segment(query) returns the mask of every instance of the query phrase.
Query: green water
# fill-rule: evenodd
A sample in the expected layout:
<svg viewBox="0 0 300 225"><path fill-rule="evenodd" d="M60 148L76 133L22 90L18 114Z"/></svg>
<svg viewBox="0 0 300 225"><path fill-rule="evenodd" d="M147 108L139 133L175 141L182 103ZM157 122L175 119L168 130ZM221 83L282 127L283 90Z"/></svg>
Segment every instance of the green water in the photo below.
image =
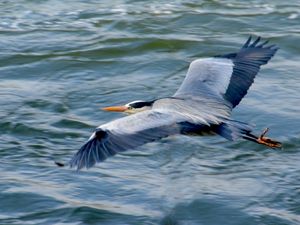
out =
<svg viewBox="0 0 300 225"><path fill-rule="evenodd" d="M226 225L300 225L300 88L300 1L135 1L23 0L11 1L0 1L0 215L0 224L121 224ZM54 160L67 161L87 139L96 126L122 116L99 111L100 107L121 104L140 99L145 100L172 95L182 81L189 64L195 58L231 52L239 48L250 34L263 36L281 48L268 65L264 66L247 96L235 110L233 118L255 124L258 133L265 127L271 127L270 135L284 143L284 150L273 150L244 141L229 142L219 137L173 137L149 144L110 159L87 171L76 172L68 168L59 168L54 165Z"/></svg>

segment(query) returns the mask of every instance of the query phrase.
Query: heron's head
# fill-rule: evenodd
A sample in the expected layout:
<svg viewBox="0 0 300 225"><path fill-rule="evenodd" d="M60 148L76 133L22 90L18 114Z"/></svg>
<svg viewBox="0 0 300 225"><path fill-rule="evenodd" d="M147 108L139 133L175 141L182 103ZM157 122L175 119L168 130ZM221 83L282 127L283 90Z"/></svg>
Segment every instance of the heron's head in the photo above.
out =
<svg viewBox="0 0 300 225"><path fill-rule="evenodd" d="M143 111L151 109L154 102L155 101L143 101L140 100L136 101L130 102L124 105L107 107L101 109L103 110L113 112L122 112L128 114L132 114Z"/></svg>

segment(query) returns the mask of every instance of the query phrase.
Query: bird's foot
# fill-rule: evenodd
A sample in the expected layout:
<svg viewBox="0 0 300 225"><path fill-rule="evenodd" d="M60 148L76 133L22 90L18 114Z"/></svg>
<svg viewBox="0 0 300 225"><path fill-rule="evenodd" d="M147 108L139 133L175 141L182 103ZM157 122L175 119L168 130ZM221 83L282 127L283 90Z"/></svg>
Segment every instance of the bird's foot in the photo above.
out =
<svg viewBox="0 0 300 225"><path fill-rule="evenodd" d="M268 147L275 148L280 148L282 147L282 143L281 142L275 141L267 137L265 137L266 134L269 130L269 128L266 128L262 133L257 139L257 143L268 146Z"/></svg>

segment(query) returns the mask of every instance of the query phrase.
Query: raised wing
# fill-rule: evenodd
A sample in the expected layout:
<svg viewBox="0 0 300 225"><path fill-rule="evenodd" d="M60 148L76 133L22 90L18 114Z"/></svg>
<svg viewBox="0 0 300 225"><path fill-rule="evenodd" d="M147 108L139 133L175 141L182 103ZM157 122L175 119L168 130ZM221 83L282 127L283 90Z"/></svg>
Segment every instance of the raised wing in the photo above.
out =
<svg viewBox="0 0 300 225"><path fill-rule="evenodd" d="M231 112L231 108L228 104L224 104L222 100L217 98L210 98L199 96L185 96L181 98L174 97L159 99L153 105L152 109L159 111L180 119L180 121L184 121L196 124L204 124L208 126L215 124L219 124L230 117Z"/></svg>
<svg viewBox="0 0 300 225"><path fill-rule="evenodd" d="M203 127L208 127L213 124L220 124L228 118L230 111L227 107L221 107L217 102L208 100L204 102L199 101L185 100L173 98L167 98L156 101L152 110L142 112L118 119L106 124L99 126L89 139L79 150L73 157L70 162L70 167L77 167L78 170L85 167L89 168L95 165L95 163L103 161L107 158L121 152L138 147L146 143L155 141L168 136L181 133L188 133L196 130L198 131Z"/></svg>
<svg viewBox="0 0 300 225"><path fill-rule="evenodd" d="M249 38L242 48L236 53L218 56L211 58L200 59L196 60L191 63L186 76L181 86L174 95L176 97L188 95L194 95L210 97L221 97L225 100L229 101L232 105L234 107L239 104L242 98L246 95L249 88L253 82L256 75L259 72L260 66L266 64L272 57L278 49L275 45L266 46L267 41L260 43L260 36L251 44L251 36Z"/></svg>

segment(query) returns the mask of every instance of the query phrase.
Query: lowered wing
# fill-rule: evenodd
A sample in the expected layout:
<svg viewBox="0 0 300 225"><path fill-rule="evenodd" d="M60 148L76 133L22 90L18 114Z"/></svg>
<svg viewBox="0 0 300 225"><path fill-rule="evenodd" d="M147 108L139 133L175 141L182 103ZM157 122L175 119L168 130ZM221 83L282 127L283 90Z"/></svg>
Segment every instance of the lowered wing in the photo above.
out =
<svg viewBox="0 0 300 225"><path fill-rule="evenodd" d="M70 162L70 167L75 167L79 170L84 167L89 168L95 165L95 163L103 161L107 158L116 154L139 146L174 134L180 133L179 127L174 119L165 114L155 111L149 110L115 120L106 124L99 126L89 139L79 150L73 157Z"/></svg>
<svg viewBox="0 0 300 225"><path fill-rule="evenodd" d="M77 167L78 170L85 167L89 168L93 166L98 162L104 161L107 158L121 152L138 147L146 143L152 142L168 136L187 132L191 129L195 129L200 130L213 124L219 124L228 118L229 112L228 108L224 107L220 107L214 112L209 112L208 109L201 112L201 102L189 100L184 100L172 98L168 98L158 100L153 107L153 110L149 110L118 119L103 125L99 126L89 139L79 150L73 157L70 162L70 167ZM212 101L208 101L209 104L218 106L218 104Z"/></svg>
<svg viewBox="0 0 300 225"><path fill-rule="evenodd" d="M260 44L260 36L251 44L251 36L249 38L242 48L236 53L218 56L210 58L198 59L191 63L186 76L182 84L174 95L175 97L186 96L200 96L208 98L221 98L231 103L233 108L237 105L247 93L249 88L253 82L256 75L259 71L261 65L267 64L270 59L271 59L278 49L275 45L271 45L267 46L267 41Z"/></svg>
<svg viewBox="0 0 300 225"><path fill-rule="evenodd" d="M149 110L118 119L103 125L99 126L89 139L79 150L73 157L70 162L70 167L75 167L79 170L84 167L89 168L95 165L96 162L100 162L111 156L124 151L135 148L146 143L150 142L175 134L180 133L180 130L174 118L169 117L169 115L154 111Z"/></svg>
<svg viewBox="0 0 300 225"><path fill-rule="evenodd" d="M95 165L95 163L103 161L108 157L112 156L120 152L135 148L146 143L151 142L172 135L180 133L180 122L184 121L184 118L153 110L149 110L118 119L106 124L99 126L90 138L73 157L70 162L70 167L77 167L78 170L84 167L89 168Z"/></svg>

